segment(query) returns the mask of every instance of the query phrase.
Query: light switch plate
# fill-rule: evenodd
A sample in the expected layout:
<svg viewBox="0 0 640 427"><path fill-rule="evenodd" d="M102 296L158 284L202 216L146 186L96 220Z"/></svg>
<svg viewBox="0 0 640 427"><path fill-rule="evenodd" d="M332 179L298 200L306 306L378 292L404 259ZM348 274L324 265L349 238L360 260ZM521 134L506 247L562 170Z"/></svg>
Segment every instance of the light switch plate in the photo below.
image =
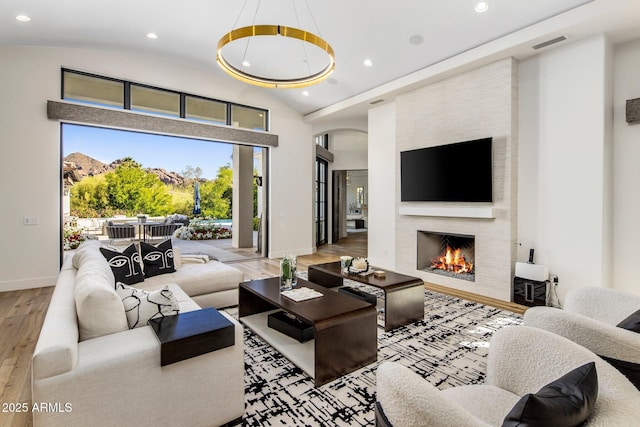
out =
<svg viewBox="0 0 640 427"><path fill-rule="evenodd" d="M24 217L23 222L24 225L38 225L39 223L39 218L37 217L26 216L28 217Z"/></svg>

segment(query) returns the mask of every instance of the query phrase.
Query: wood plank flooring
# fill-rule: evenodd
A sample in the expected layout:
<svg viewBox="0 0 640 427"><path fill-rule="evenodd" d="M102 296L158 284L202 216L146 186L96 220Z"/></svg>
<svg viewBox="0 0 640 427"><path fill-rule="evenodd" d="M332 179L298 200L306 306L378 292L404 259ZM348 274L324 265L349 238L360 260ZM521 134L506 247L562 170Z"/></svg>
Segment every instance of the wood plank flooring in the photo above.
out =
<svg viewBox="0 0 640 427"><path fill-rule="evenodd" d="M26 403L31 407L31 360L48 305L53 291L53 287L45 287L20 291L0 292L0 405L15 403ZM31 412L4 412L5 407L0 407L0 426L32 426Z"/></svg>
<svg viewBox="0 0 640 427"><path fill-rule="evenodd" d="M53 290L53 286L20 291L0 292L0 403L26 403L31 407L31 360L37 340ZM342 239L337 244L321 246L315 254L298 256L298 271L307 271L308 265L336 261L342 255L367 257L367 233L350 233L348 238ZM279 259L260 258L229 263L244 272L246 281L279 275ZM453 290L436 285L426 284L425 288L523 314L527 307L459 291ZM0 412L0 427L32 426L31 413Z"/></svg>

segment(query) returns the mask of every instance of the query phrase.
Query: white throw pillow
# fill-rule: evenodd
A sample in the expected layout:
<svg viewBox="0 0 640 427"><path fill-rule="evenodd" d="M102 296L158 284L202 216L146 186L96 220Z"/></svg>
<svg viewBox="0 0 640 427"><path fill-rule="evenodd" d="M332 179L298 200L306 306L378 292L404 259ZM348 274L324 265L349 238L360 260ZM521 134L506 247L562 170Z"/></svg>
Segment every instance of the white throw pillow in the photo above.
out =
<svg viewBox="0 0 640 427"><path fill-rule="evenodd" d="M147 291L126 285L119 282L116 285L116 291L122 300L128 323L130 329L146 326L149 319L158 318L179 313L179 305L177 300L167 284L163 289L154 291Z"/></svg>

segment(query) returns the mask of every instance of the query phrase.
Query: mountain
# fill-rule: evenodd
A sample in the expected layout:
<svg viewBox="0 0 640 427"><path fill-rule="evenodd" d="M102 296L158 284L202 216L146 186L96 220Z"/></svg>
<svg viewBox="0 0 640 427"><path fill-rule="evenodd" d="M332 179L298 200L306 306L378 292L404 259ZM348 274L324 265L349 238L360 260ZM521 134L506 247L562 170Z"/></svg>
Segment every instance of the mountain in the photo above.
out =
<svg viewBox="0 0 640 427"><path fill-rule="evenodd" d="M162 182L166 184L179 185L183 184L185 180L184 177L173 171L169 172L164 169L160 168L146 168L147 172L153 173L157 175Z"/></svg>
<svg viewBox="0 0 640 427"><path fill-rule="evenodd" d="M64 161L75 163L78 174L81 178L105 173L112 169L106 164L84 154L82 153L76 152L70 154L64 158Z"/></svg>
<svg viewBox="0 0 640 427"><path fill-rule="evenodd" d="M87 176L90 176L107 173L113 170L121 163L120 159L114 161L109 164L106 164L82 153L76 152L70 154L64 158L64 162L71 162L75 164L77 172L81 179ZM160 168L147 168L146 171L157 175L162 182L166 184L177 185L184 184L185 178L178 173Z"/></svg>

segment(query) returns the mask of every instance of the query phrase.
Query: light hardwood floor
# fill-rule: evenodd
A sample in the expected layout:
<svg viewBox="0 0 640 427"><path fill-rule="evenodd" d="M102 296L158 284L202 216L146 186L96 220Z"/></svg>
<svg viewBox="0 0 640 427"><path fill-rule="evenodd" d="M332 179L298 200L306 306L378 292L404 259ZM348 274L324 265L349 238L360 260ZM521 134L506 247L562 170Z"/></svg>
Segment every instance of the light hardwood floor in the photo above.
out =
<svg viewBox="0 0 640 427"><path fill-rule="evenodd" d="M54 286L20 291L0 292L0 404L25 402L31 407L30 363L35 346L53 290ZM350 233L348 238L342 240L336 244L322 246L315 254L298 257L298 271L307 271L308 265L336 261L343 255L367 257L367 233ZM236 262L230 264L243 271L246 280L251 280L279 275L279 260L262 258ZM519 313L523 313L526 307L481 296L453 290L435 285L425 283L425 288ZM0 412L0 426L31 426L32 422L30 413Z"/></svg>

